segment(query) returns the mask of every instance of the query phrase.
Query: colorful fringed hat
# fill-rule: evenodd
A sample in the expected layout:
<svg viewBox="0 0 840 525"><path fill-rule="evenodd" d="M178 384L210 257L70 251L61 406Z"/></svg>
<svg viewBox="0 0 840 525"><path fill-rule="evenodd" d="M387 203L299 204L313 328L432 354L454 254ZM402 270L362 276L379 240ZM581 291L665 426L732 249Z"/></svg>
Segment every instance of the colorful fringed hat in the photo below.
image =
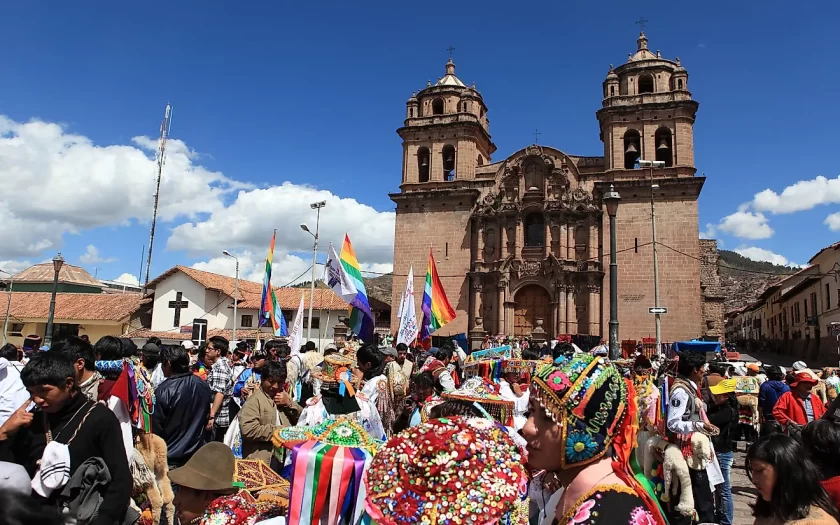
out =
<svg viewBox="0 0 840 525"><path fill-rule="evenodd" d="M364 504L367 512L377 525L403 525L416 524L440 525L456 523L473 524L505 523L518 524L527 523L527 473L519 450L504 427L488 419L454 417L433 420L411 428L391 438L375 456L365 477L368 494Z"/></svg>
<svg viewBox="0 0 840 525"><path fill-rule="evenodd" d="M289 427L276 430L271 437L275 447L284 447L292 450L288 523L317 523L321 521L331 524L336 524L346 519L348 523L358 523L364 512L363 501L368 493L362 477L369 466L374 454L382 444L369 436L362 426L355 421L347 418L336 418L311 427Z"/></svg>
<svg viewBox="0 0 840 525"><path fill-rule="evenodd" d="M460 388L455 391L441 394L444 401L449 400L459 400L473 403L477 403L498 422L506 426L513 426L513 422L514 402L506 399L499 395L497 386L480 377L475 377L467 380Z"/></svg>
<svg viewBox="0 0 840 525"><path fill-rule="evenodd" d="M321 390L338 390L342 395L346 394L351 396L355 396L355 389L359 387L360 380L352 375L352 370L355 364L355 361L339 354L332 354L325 357L320 368L316 370L313 374L321 383Z"/></svg>
<svg viewBox="0 0 840 525"><path fill-rule="evenodd" d="M579 354L559 365L542 367L533 379L531 393L554 422L561 426L565 446L560 449L561 464L563 468L586 465L599 459L606 453L616 435L623 429L622 422L628 411L628 386L619 372L606 358L585 354Z"/></svg>

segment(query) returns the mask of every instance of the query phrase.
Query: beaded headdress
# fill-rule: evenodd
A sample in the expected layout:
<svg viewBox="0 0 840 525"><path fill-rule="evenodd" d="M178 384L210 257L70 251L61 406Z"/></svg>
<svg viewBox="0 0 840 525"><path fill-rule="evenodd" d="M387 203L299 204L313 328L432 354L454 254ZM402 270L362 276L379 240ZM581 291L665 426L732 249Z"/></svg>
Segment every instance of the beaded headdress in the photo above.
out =
<svg viewBox="0 0 840 525"><path fill-rule="evenodd" d="M441 525L455 523L454 516L465 524L507 523L512 524L527 523L527 511L522 504L527 492L527 473L519 450L504 427L488 419L478 418L453 417L433 420L408 429L390 439L374 458L365 477L368 494L364 505L371 518L379 525L403 525L416 524Z"/></svg>
<svg viewBox="0 0 840 525"><path fill-rule="evenodd" d="M503 398L498 392L498 386L491 383L480 377L475 377L465 381L464 385L455 391L442 393L441 396L444 400L457 400L466 401L472 403L477 403L497 421L506 426L513 426L513 422L514 402Z"/></svg>
<svg viewBox="0 0 840 525"><path fill-rule="evenodd" d="M532 381L531 393L553 421L561 426L563 445L560 450L561 466L565 467L586 465L595 461L605 454L615 437L622 429L622 422L628 411L628 387L618 370L606 358L585 354L578 354L559 365L541 367Z"/></svg>

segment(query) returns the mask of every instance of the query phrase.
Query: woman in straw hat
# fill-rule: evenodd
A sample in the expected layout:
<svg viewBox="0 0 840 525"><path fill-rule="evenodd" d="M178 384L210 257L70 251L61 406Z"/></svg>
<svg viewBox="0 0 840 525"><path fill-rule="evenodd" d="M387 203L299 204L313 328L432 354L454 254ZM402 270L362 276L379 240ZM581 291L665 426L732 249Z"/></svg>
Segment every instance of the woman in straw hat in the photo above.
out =
<svg viewBox="0 0 840 525"><path fill-rule="evenodd" d="M592 525L613 523L646 524L666 524L665 520L656 502L634 477L629 464L634 442L637 409L632 383L623 379L620 373L606 358L581 353L557 365L542 367L533 379L531 389L531 414L522 432L528 444L529 466L553 473L565 489L554 509L545 509L546 515L555 517L555 523L585 523Z"/></svg>

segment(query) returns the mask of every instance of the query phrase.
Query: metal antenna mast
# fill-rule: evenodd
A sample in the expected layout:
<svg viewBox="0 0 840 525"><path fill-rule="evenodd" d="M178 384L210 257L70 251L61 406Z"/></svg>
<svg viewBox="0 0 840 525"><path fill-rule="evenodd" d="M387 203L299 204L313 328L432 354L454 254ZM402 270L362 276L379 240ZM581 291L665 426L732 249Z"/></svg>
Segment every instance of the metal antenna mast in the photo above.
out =
<svg viewBox="0 0 840 525"><path fill-rule="evenodd" d="M171 104L166 104L165 115L160 128L159 148L156 157L158 168L156 184L156 190L154 196L154 203L153 216L151 226L149 247L146 265L146 271L144 285L144 293L146 293L146 286L149 281L154 239L160 192L160 188L162 175L162 170L165 163L165 154L166 142L171 126Z"/></svg>

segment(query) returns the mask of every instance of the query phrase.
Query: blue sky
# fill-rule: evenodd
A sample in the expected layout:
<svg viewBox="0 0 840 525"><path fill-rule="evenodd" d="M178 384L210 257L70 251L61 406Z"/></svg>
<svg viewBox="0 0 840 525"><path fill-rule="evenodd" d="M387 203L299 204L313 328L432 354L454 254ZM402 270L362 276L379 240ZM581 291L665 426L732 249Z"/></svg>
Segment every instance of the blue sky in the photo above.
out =
<svg viewBox="0 0 840 525"><path fill-rule="evenodd" d="M328 198L323 218L324 239L339 243L346 227L366 268L385 272L392 261L382 233L394 221L389 193L399 188L402 145L394 130L401 125L408 96L443 74L450 44L461 80L475 83L488 105L497 161L533 141L533 129L540 129L540 142L577 155L602 155L595 112L601 104L601 85L610 64L620 65L635 48L640 15L646 17L650 47L669 58L679 57L689 73L691 93L700 104L695 131L695 165L708 178L701 197L700 226L730 249L741 248L753 256L803 263L820 248L836 240L840 222L840 189L834 123L840 115L834 96L838 86L836 28L840 7L836 2L742 2L672 3L587 2L377 3L172 2L156 5L101 1L82 3L18 2L5 6L0 28L7 46L0 56L0 137L36 144L26 156L0 148L0 176L8 183L26 175L23 193L3 191L0 208L0 268L13 268L50 258L60 249L67 259L109 278L139 271L142 246L148 244L153 144L135 137L155 139L166 102L174 105L170 164L174 168L169 210L158 228L152 275L180 263L230 273L233 264L219 253L231 249L256 276L272 229L278 227L278 277L290 280L308 267L310 239L297 225L315 220L306 203Z"/></svg>

